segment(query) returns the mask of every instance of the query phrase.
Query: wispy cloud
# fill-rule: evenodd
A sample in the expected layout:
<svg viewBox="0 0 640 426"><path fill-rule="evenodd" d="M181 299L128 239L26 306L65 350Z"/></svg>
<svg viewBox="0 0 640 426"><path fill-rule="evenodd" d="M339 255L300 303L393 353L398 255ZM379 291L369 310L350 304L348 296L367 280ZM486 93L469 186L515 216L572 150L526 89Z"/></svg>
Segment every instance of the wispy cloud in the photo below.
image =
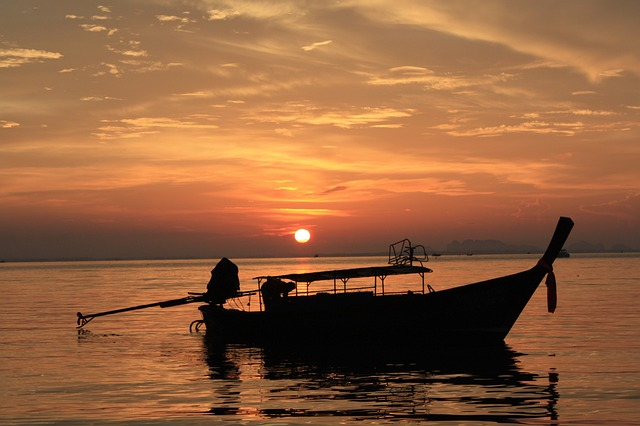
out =
<svg viewBox="0 0 640 426"><path fill-rule="evenodd" d="M488 127L483 127L464 130L451 130L446 133L452 136L469 136L492 137L515 133L550 134L554 133L572 136L578 131L584 129L584 124L580 122L570 123L552 123L541 121L530 121L514 125L503 125Z"/></svg>
<svg viewBox="0 0 640 426"><path fill-rule="evenodd" d="M240 15L239 11L231 9L211 9L207 11L207 16L208 20L213 21L226 20Z"/></svg>
<svg viewBox="0 0 640 426"><path fill-rule="evenodd" d="M495 76L487 75L480 77L472 77L464 75L453 75L450 73L439 75L430 69L413 66L402 66L389 69L384 75L371 76L368 81L371 85L419 85L428 89L439 90L454 90L476 86L487 86L506 81L513 77L504 73Z"/></svg>
<svg viewBox="0 0 640 426"><path fill-rule="evenodd" d="M83 101L92 101L97 102L102 101L117 100L121 100L123 99L119 98L108 96L87 96L80 99Z"/></svg>
<svg viewBox="0 0 640 426"><path fill-rule="evenodd" d="M399 25L417 25L472 40L482 40L503 45L512 50L568 67L573 67L586 75L593 81L621 76L623 70L640 74L640 56L627 54L637 49L634 37L629 37L637 23L634 18L640 11L640 5L633 2L626 3L624 8L609 9L602 2L591 2L576 9L573 2L557 2L549 1L525 3L514 9L509 2L495 1L487 4L480 10L472 0L449 3L414 2L409 0L398 0L391 9L385 1L369 2L365 0L353 0L343 4L344 8L356 6L371 18L381 22L392 22ZM599 34L608 34L604 38Z"/></svg>
<svg viewBox="0 0 640 426"><path fill-rule="evenodd" d="M624 198L612 200L607 202L582 206L582 210L587 211L590 213L603 216L610 217L630 223L634 226L640 226L640 192L635 193L624 196Z"/></svg>
<svg viewBox="0 0 640 426"><path fill-rule="evenodd" d="M12 121L2 120L0 120L0 128L8 129L20 126L20 124Z"/></svg>
<svg viewBox="0 0 640 426"><path fill-rule="evenodd" d="M101 25L93 24L80 24L80 27L84 30L88 32L107 32L110 30L106 27Z"/></svg>
<svg viewBox="0 0 640 426"><path fill-rule="evenodd" d="M183 16L167 15L156 15L156 17L159 21L164 22L177 22L183 24L193 23L196 22L194 19L187 17Z"/></svg>
<svg viewBox="0 0 640 426"><path fill-rule="evenodd" d="M244 117L263 122L272 122L277 123L281 122L302 124L318 126L333 126L345 129L362 126L366 127L376 125L392 124L390 121L398 120L410 117L415 111L411 109L397 109L385 107L366 107L338 110L334 110L312 106L313 105L292 103L277 109L260 111Z"/></svg>
<svg viewBox="0 0 640 426"><path fill-rule="evenodd" d="M34 49L18 48L11 48L9 49L0 49L0 68L10 68L19 67L27 64L44 62L44 60L59 59L64 56L60 53Z"/></svg>
<svg viewBox="0 0 640 426"><path fill-rule="evenodd" d="M207 117L200 117L196 120L192 119L179 119L164 117L141 117L137 118L127 118L116 120L101 120L105 124L99 127L97 131L93 135L103 140L140 138L146 135L155 134L159 132L163 129L217 129L218 126L207 121Z"/></svg>
<svg viewBox="0 0 640 426"><path fill-rule="evenodd" d="M320 47L325 46L326 46L332 43L332 40L325 40L327 41L317 42L313 43L309 45L303 46L302 49L306 51L312 51Z"/></svg>

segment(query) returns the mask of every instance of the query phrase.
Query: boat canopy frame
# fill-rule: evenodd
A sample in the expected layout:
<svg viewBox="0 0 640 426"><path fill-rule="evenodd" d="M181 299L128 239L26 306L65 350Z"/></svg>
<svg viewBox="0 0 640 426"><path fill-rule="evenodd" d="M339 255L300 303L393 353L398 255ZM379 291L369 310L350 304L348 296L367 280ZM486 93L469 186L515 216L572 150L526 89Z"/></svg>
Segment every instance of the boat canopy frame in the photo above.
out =
<svg viewBox="0 0 640 426"><path fill-rule="evenodd" d="M413 274L417 274L421 277L422 294L425 294L425 273L432 273L432 269L423 266L423 261L428 261L428 257L423 246L412 246L407 238L389 246L389 265L383 266L364 267L323 271L277 275L266 275L254 277L257 282L259 290L263 281L272 278L292 281L296 284L295 293L298 297L298 284L306 283L306 295L309 295L309 287L311 283L319 281L333 281L333 293L338 294L338 281L342 282L342 292L363 290L365 288L353 288L347 289L347 283L350 279L374 277L373 295L378 295L378 280L380 280L380 295L385 296L385 279L389 276ZM434 292L433 288L427 284L428 292ZM260 297L260 310L262 310L262 301ZM413 263L418 262L419 266Z"/></svg>

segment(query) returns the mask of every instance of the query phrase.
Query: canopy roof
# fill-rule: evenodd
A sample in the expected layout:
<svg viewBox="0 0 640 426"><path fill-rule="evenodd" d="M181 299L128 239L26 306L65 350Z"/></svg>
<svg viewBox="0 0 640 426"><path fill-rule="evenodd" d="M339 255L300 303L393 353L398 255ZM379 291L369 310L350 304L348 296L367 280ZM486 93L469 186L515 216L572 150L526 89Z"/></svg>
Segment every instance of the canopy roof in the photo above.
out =
<svg viewBox="0 0 640 426"><path fill-rule="evenodd" d="M368 267L335 270L303 273L297 273L274 276L260 276L253 278L260 280L266 279L270 277L280 279L293 281L297 283L301 282L308 283L325 280L340 280L345 281L352 278L377 277L384 278L389 275L416 274L430 273L432 270L422 266L400 265L389 265L391 266Z"/></svg>

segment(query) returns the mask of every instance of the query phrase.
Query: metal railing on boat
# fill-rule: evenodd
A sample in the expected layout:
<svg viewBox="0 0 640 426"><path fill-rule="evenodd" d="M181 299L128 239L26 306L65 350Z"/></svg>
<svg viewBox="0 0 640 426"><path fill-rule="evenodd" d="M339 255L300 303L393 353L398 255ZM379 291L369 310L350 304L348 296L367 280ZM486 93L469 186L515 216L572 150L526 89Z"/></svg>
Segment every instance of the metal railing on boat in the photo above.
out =
<svg viewBox="0 0 640 426"><path fill-rule="evenodd" d="M260 289L263 282L269 279L287 280L295 283L295 296L303 295L307 296L320 293L327 293L326 288L313 292L309 290L311 284L318 281L333 281L333 294L344 293L348 293L360 291L372 291L375 296L388 294L385 289L385 280L390 276L416 274L420 277L421 290L415 291L424 294L425 290L430 291L434 290L425 283L424 275L433 271L423 266L401 265L389 265L391 266L357 268L307 273L288 274L273 276L263 276L253 277L257 281L258 289ZM368 278L373 276L374 280L373 286L368 286L348 287L347 284L351 279ZM305 292L301 294L299 288L301 284L305 284ZM338 282L342 282L342 288L339 290Z"/></svg>

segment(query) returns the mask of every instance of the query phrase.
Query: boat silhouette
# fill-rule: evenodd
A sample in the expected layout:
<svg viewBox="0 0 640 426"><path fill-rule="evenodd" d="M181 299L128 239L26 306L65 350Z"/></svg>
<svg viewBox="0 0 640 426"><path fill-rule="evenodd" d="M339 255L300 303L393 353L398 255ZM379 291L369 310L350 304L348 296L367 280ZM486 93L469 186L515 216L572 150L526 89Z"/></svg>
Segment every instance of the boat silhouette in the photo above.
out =
<svg viewBox="0 0 640 426"><path fill-rule="evenodd" d="M561 217L546 251L539 261L528 270L488 280L437 291L424 283L424 275L432 270L423 266L417 254L422 246L411 246L406 239L402 241L400 251L393 244L390 249L390 265L314 272L300 274L266 275L256 277L260 289L240 294L237 281L237 266L225 258L214 268L205 298L210 303L200 306L208 338L222 342L249 343L312 344L321 346L372 343L394 346L432 347L443 344L501 345L546 274L549 312L555 311L556 295L553 265L573 226L571 218ZM384 281L388 276L416 274L421 277L421 287L401 293L385 292ZM250 294L260 293L260 310L252 311L230 307L229 301ZM349 279L371 277L375 283L369 288L348 288ZM319 281L333 281L333 291L309 292L310 284ZM300 291L301 284L306 284L307 291Z"/></svg>

